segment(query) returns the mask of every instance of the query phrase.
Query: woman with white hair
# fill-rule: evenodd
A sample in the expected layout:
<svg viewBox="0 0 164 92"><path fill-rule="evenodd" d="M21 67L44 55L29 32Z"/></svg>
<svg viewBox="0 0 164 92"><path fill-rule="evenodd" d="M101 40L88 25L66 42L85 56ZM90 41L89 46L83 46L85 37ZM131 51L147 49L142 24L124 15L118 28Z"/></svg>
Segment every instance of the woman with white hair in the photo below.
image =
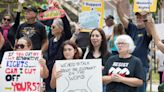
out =
<svg viewBox="0 0 164 92"><path fill-rule="evenodd" d="M118 50L118 55L111 56L107 61L107 62L103 71L103 83L108 85L107 86L106 92L135 92L137 91L137 87L143 84L144 78L145 77L143 73L143 67L140 59L132 55L131 53L134 51L135 47L134 43L131 37L127 35L121 35L116 38L115 44Z"/></svg>

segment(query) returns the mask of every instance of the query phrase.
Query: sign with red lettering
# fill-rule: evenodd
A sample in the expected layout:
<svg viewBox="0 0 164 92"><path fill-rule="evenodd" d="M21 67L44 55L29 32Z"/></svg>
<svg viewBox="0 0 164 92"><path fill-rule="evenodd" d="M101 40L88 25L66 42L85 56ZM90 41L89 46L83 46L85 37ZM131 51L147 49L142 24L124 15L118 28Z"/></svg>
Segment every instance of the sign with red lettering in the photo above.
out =
<svg viewBox="0 0 164 92"><path fill-rule="evenodd" d="M8 51L10 52L5 52L5 54L4 54L1 66L3 67L1 67L0 84L0 92L40 92L41 82L40 71L40 67L39 60L41 57L41 51Z"/></svg>
<svg viewBox="0 0 164 92"><path fill-rule="evenodd" d="M57 18L64 17L65 15L65 11L63 9L59 9L54 7L52 9L52 7L44 12L39 13L38 18L40 20L45 20Z"/></svg>

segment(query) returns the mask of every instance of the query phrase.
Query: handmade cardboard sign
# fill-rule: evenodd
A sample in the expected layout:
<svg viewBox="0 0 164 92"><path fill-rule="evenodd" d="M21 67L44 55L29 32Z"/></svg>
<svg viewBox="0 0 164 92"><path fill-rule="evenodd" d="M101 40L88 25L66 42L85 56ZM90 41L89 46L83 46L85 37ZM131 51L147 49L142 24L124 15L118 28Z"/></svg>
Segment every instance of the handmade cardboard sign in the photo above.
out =
<svg viewBox="0 0 164 92"><path fill-rule="evenodd" d="M40 72L40 65L38 60L40 59L41 55L41 51L8 51L10 52L5 52L2 62L0 72L1 70L0 79L0 92L40 92L41 83Z"/></svg>
<svg viewBox="0 0 164 92"><path fill-rule="evenodd" d="M157 2L157 0L134 0L134 7L133 12L146 12L144 11L149 12L156 12Z"/></svg>
<svg viewBox="0 0 164 92"><path fill-rule="evenodd" d="M56 69L57 71L61 71L62 75L62 76L57 79L57 92L102 92L102 68L101 59L83 59L81 60L60 60L56 61Z"/></svg>

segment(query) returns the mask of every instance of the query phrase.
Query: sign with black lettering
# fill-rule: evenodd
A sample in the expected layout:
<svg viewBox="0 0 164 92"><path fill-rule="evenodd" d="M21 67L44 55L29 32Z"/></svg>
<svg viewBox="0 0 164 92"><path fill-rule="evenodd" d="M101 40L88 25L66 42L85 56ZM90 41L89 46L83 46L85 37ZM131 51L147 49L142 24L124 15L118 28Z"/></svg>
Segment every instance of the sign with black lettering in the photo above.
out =
<svg viewBox="0 0 164 92"><path fill-rule="evenodd" d="M40 92L41 81L40 74L40 67L39 60L41 57L41 51L8 51L10 52L5 52L5 54L4 54L1 66L0 83L0 92Z"/></svg>
<svg viewBox="0 0 164 92"><path fill-rule="evenodd" d="M146 12L144 11L149 12L156 12L157 4L157 0L134 0L134 6L133 4L134 7L133 12Z"/></svg>
<svg viewBox="0 0 164 92"><path fill-rule="evenodd" d="M102 92L102 68L101 59L85 59L87 60L81 59L83 60L57 60L56 63L56 72L61 71L62 75L61 73L62 76L57 79L57 92Z"/></svg>

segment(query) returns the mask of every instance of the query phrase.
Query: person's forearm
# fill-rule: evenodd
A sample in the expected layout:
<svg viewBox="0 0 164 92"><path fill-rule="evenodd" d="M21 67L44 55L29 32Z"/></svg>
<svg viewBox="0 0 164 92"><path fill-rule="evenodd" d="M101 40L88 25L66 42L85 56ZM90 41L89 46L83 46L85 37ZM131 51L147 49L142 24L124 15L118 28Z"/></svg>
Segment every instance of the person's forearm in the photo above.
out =
<svg viewBox="0 0 164 92"><path fill-rule="evenodd" d="M107 84L111 82L112 82L111 76L103 76L102 79L103 80L103 84Z"/></svg>
<svg viewBox="0 0 164 92"><path fill-rule="evenodd" d="M121 80L121 83L123 83L132 87L137 87L143 84L143 80L136 78L123 77Z"/></svg>
<svg viewBox="0 0 164 92"><path fill-rule="evenodd" d="M164 53L164 44L160 41L158 41L157 44L156 44L159 49Z"/></svg>
<svg viewBox="0 0 164 92"><path fill-rule="evenodd" d="M41 49L43 53L48 49L48 40L46 39L45 41L44 39Z"/></svg>
<svg viewBox="0 0 164 92"><path fill-rule="evenodd" d="M117 10L117 13L119 17L125 28L128 28L128 23L129 23L126 17L126 16L123 11L121 5L120 1L116 6Z"/></svg>
<svg viewBox="0 0 164 92"><path fill-rule="evenodd" d="M1 33L0 34L0 51L3 46L4 44L4 39Z"/></svg>
<svg viewBox="0 0 164 92"><path fill-rule="evenodd" d="M152 22L149 22L149 21L145 23L147 31L151 34L155 42L155 43L160 50L164 53L164 45L161 41L159 36L156 31L155 26L156 25Z"/></svg>
<svg viewBox="0 0 164 92"><path fill-rule="evenodd" d="M53 76L51 77L50 86L53 90L54 89L56 88L56 80L55 76ZM53 74L52 73L52 75L53 75Z"/></svg>
<svg viewBox="0 0 164 92"><path fill-rule="evenodd" d="M47 78L49 76L49 72L47 67L48 66L44 65L42 67L41 77L43 78Z"/></svg>

